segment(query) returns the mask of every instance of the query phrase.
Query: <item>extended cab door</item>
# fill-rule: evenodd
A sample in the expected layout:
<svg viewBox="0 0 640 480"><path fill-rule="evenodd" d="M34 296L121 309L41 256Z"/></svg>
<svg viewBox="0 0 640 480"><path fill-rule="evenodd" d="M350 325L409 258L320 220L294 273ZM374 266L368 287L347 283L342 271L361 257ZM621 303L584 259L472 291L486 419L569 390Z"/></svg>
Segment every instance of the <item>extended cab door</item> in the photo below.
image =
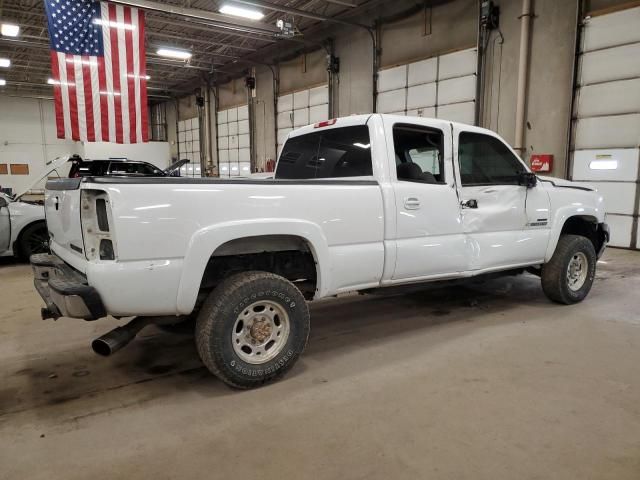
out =
<svg viewBox="0 0 640 480"><path fill-rule="evenodd" d="M457 154L457 171L462 209L462 225L468 240L469 270L500 268L538 262L544 259L549 233L549 197L540 185L530 188L520 184L521 174L528 171L526 166L500 138L482 130L454 124L454 148Z"/></svg>
<svg viewBox="0 0 640 480"><path fill-rule="evenodd" d="M402 280L438 276L455 276L466 269L467 258L464 233L462 228L460 206L454 178L451 130L451 124L445 121L412 119L406 122L397 117L385 117L385 130L387 138L388 157L395 160L395 166L390 173L395 198L396 220L396 263L392 280Z"/></svg>

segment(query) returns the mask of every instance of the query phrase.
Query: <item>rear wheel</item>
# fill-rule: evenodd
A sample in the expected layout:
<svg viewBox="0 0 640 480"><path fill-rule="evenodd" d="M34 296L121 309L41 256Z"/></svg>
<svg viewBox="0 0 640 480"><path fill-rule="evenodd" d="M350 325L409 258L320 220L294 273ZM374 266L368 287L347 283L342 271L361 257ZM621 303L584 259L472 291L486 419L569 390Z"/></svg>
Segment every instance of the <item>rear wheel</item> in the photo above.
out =
<svg viewBox="0 0 640 480"><path fill-rule="evenodd" d="M212 291L201 309L196 322L196 344L200 357L209 370L230 386L244 389L260 386L281 377L292 367L305 348L310 328L309 312L305 299L297 287L283 277L265 272L243 272L226 279Z"/></svg>
<svg viewBox="0 0 640 480"><path fill-rule="evenodd" d="M22 260L29 260L31 255L41 253L49 253L49 236L45 223L35 223L24 229L20 235L18 242L18 253Z"/></svg>
<svg viewBox="0 0 640 480"><path fill-rule="evenodd" d="M559 240L555 251L550 261L543 266L541 277L543 290L547 297L556 302L566 304L572 304L582 301L588 294L594 281L597 257L594 247L590 240L585 237L574 235L562 235Z"/></svg>

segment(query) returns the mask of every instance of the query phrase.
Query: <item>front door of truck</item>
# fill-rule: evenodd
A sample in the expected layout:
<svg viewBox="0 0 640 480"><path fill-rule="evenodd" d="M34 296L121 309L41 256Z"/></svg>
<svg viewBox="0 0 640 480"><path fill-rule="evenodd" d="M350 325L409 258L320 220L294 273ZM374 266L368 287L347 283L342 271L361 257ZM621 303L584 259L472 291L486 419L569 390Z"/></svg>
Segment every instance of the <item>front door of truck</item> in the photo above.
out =
<svg viewBox="0 0 640 480"><path fill-rule="evenodd" d="M482 131L454 126L454 149L457 153L457 171L462 213L462 223L468 244L468 270L496 269L541 261L544 257L548 239L549 201L546 191L539 185L529 188L521 184L522 174L528 170L511 149L498 137Z"/></svg>
<svg viewBox="0 0 640 480"><path fill-rule="evenodd" d="M422 277L455 276L466 269L467 258L465 244L465 237L462 227L458 195L455 185L452 155L451 126L447 121L423 120L424 125L416 124L421 121L412 118L411 123L403 123L392 118L385 119L385 131L393 133L393 142L387 142L389 158L395 158L395 168L390 172L395 196L396 220L396 263L392 280L418 279Z"/></svg>
<svg viewBox="0 0 640 480"><path fill-rule="evenodd" d="M10 246L11 230L10 223L9 200L2 194L0 194L0 253L5 252Z"/></svg>

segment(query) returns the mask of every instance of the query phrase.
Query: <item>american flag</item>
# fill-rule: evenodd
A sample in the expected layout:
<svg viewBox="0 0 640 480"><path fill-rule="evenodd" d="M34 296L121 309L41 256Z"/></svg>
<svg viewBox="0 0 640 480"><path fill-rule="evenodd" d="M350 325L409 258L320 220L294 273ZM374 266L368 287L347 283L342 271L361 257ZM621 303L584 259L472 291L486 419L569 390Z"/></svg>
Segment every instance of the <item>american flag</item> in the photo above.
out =
<svg viewBox="0 0 640 480"><path fill-rule="evenodd" d="M74 0L45 0L51 48L52 80L54 91L57 133L58 138L88 141L107 141L121 143L148 142L147 83L144 38L144 14L139 9L105 2Z"/></svg>

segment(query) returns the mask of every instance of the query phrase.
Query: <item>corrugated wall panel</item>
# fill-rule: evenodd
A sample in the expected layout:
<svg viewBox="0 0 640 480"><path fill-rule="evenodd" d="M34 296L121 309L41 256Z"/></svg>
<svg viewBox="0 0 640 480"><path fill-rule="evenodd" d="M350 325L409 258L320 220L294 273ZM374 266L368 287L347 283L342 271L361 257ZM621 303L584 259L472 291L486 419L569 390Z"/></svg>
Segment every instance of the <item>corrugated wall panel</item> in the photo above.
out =
<svg viewBox="0 0 640 480"><path fill-rule="evenodd" d="M612 232L612 246L640 248L636 234L638 230L638 179L640 159L640 30L640 6L611 13L584 19L574 112L571 177L576 180L587 180L603 194Z"/></svg>

